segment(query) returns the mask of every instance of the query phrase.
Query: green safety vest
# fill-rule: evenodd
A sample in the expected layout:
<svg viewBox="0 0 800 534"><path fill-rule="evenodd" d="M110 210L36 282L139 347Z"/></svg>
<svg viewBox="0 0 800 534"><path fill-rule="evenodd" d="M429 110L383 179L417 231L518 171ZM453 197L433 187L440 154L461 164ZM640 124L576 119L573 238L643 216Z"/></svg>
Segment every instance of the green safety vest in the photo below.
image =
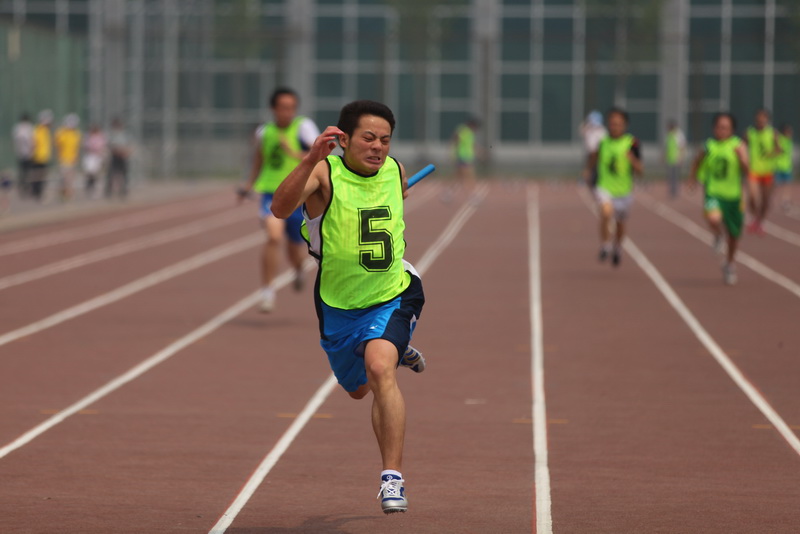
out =
<svg viewBox="0 0 800 534"><path fill-rule="evenodd" d="M793 150L794 146L793 139L782 134L778 134L778 141L782 151L778 156L776 160L776 170L785 173L791 173L793 165Z"/></svg>
<svg viewBox="0 0 800 534"><path fill-rule="evenodd" d="M633 146L635 139L631 134L625 134L617 138L606 137L601 140L598 150L597 170L598 174L597 187L606 191L614 197L623 197L629 195L633 188L633 178L632 165L627 156Z"/></svg>
<svg viewBox="0 0 800 534"><path fill-rule="evenodd" d="M341 156L330 155L327 159L330 168L331 200L322 217L319 229L320 237L318 292L322 301L329 306L341 309L362 309L397 298L410 284L410 274L406 271L402 261L405 249L403 187L399 163L391 156L374 176L363 176L347 168Z"/></svg>
<svg viewBox="0 0 800 534"><path fill-rule="evenodd" d="M472 163L475 158L474 146L475 142L475 135L473 129L464 124L459 126L456 131L456 144L455 142L456 159L461 162Z"/></svg>
<svg viewBox="0 0 800 534"><path fill-rule="evenodd" d="M742 195L742 180L740 162L735 149L743 142L738 136L731 136L730 138L720 141L710 137L705 144L705 150L706 154L703 162L706 193L711 196L727 200L739 200Z"/></svg>
<svg viewBox="0 0 800 534"><path fill-rule="evenodd" d="M296 117L286 128L280 128L273 121L264 126L261 150L263 159L260 173L253 187L254 191L261 193L274 193L286 177L291 173L301 160L290 156L281 145L282 136L293 151L300 152L302 148L299 137L299 127L305 117Z"/></svg>
<svg viewBox="0 0 800 534"><path fill-rule="evenodd" d="M758 130L753 127L749 127L747 131L747 138L749 151L750 165L751 172L755 174L770 174L774 172L775 168L775 156L774 152L775 142L775 130L770 126L766 126L762 130Z"/></svg>

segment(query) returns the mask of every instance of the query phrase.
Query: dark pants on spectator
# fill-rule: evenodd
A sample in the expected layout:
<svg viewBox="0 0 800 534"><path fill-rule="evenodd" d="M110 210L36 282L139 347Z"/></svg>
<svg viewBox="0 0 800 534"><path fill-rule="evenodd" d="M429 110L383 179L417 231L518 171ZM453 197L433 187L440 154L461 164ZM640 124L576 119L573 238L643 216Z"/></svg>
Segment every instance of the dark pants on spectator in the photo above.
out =
<svg viewBox="0 0 800 534"><path fill-rule="evenodd" d="M32 163L28 175L28 180L31 196L35 199L40 201L42 200L47 180L47 165L42 163Z"/></svg>
<svg viewBox="0 0 800 534"><path fill-rule="evenodd" d="M18 169L17 186L19 197L27 197L30 193L30 172L32 165L32 161L29 159L18 159Z"/></svg>
<svg viewBox="0 0 800 534"><path fill-rule="evenodd" d="M119 180L119 193L120 197L125 198L128 192L128 164L127 159L116 155L112 155L106 182L105 195L109 199L112 195L115 181Z"/></svg>

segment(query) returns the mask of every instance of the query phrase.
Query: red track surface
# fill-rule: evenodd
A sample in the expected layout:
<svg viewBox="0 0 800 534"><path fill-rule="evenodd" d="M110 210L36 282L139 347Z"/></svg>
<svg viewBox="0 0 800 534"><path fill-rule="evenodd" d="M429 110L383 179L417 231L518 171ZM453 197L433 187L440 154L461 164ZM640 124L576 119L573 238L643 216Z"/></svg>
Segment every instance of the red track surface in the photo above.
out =
<svg viewBox="0 0 800 534"><path fill-rule="evenodd" d="M428 301L413 343L426 353L430 368L422 375L400 373L409 415L404 473L410 502L408 514L384 517L376 500L379 457L369 422L370 401L354 402L337 387L284 453L226 531L232 533L535 533L531 365L532 354L528 215L540 220L544 366L553 533L797 532L800 524L800 457L717 363L640 267L626 254L619 270L596 263L596 221L574 187L538 186L538 203L525 184L494 182L486 198L423 276ZM251 308L0 458L0 533L208 532L330 373L319 345L310 291L283 290L275 314L261 315ZM0 345L0 447L4 447L250 295L256 287L258 248L252 246L40 331ZM640 195L631 222L631 237L703 327L796 435L800 424L800 297L740 264L738 286L726 288L709 247L651 209L660 201L699 225L699 197L664 202L660 188ZM244 218L207 231L0 290L0 336L168 266L257 231L257 222ZM227 192L170 202L178 215L131 228L0 257L0 283L4 277L230 211ZM440 205L434 181L415 187L408 212L408 259L416 264L461 209L462 203ZM772 236L747 236L742 250L800 285L800 246ZM71 228L105 224L120 214L96 214L47 226L0 234L0 247ZM776 212L771 221L800 238L800 220Z"/></svg>

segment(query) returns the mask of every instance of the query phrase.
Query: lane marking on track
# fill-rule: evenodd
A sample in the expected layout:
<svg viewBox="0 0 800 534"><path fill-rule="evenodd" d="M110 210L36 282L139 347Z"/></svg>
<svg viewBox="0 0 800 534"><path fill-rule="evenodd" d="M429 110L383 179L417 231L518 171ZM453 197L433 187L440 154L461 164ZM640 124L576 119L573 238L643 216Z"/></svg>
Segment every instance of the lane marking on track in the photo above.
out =
<svg viewBox="0 0 800 534"><path fill-rule="evenodd" d="M713 241L712 233L704 229L687 217L662 203L656 201L645 194L638 197L643 200L641 204L654 213L684 230L691 235L710 246ZM752 270L766 279L780 286L800 298L800 285L787 277L762 263L749 254L739 250L736 254L736 261Z"/></svg>
<svg viewBox="0 0 800 534"><path fill-rule="evenodd" d="M630 256L650 279L668 302L707 350L732 380L781 435L795 452L800 456L800 441L784 420L746 377L703 326L680 298L671 286L656 268L630 238L626 238L623 247ZM579 194L580 198L596 216L596 208L587 198L588 194L581 188Z"/></svg>
<svg viewBox="0 0 800 534"><path fill-rule="evenodd" d="M71 416L81 412L96 402L147 372L183 349L211 333L221 326L255 305L260 297L260 291L255 291L204 324L166 347L70 406L64 409L0 449L0 459L30 442L34 439ZM280 289L294 280L294 269L289 269L275 279L276 289ZM263 235L258 232L259 241Z"/></svg>
<svg viewBox="0 0 800 534"><path fill-rule="evenodd" d="M0 257L60 244L90 238L178 217L188 214L195 214L220 208L226 205L230 205L230 202L224 203L219 200L198 202L182 208L174 205L162 206L142 211L138 213L113 218L69 229L61 230L8 242L0 245Z"/></svg>
<svg viewBox="0 0 800 534"><path fill-rule="evenodd" d="M0 335L0 346L1 346L75 318L102 307L118 301L160 283L224 258L241 252L251 248L263 242L263 232L259 231L196 255L154 272L110 291L56 313L43 319Z"/></svg>
<svg viewBox="0 0 800 534"><path fill-rule="evenodd" d="M764 221L763 227L765 231L775 237L795 246L800 247L800 234L791 231L769 221Z"/></svg>
<svg viewBox="0 0 800 534"><path fill-rule="evenodd" d="M32 269L0 278L0 290L6 289L36 280L62 273L84 266L187 238L251 218L253 214L243 211L229 211L217 215L143 236L135 238L58 261Z"/></svg>
<svg viewBox="0 0 800 534"><path fill-rule="evenodd" d="M541 248L538 187L528 188L528 201L527 206L528 224L530 328L531 332L531 359L532 409L533 427L535 516L536 534L552 534L551 492L548 456L546 405L545 398L543 327L541 285Z"/></svg>
<svg viewBox="0 0 800 534"><path fill-rule="evenodd" d="M259 465L229 507L223 514L209 532L209 534L220 534L224 533L257 490L271 470L279 460L333 390L337 384L336 377L332 373L310 399L302 411ZM416 268L421 277L441 252L441 250L433 251L437 247L447 247L458 232L466 223L469 218L462 214L468 212L471 216L475 211L476 207L468 203L459 210L439 237L416 264ZM488 185L484 184L476 192L482 200L488 192ZM446 234L450 238L443 238Z"/></svg>

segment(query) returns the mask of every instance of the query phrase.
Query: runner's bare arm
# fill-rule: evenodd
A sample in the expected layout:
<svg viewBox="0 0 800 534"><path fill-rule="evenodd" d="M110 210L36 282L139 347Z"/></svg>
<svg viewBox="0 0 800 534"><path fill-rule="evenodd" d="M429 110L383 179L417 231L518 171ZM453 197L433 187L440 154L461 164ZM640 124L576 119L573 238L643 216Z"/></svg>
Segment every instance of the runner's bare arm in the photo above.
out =
<svg viewBox="0 0 800 534"><path fill-rule="evenodd" d="M736 153L739 159L740 166L742 170L744 176L749 176L749 153L747 147L745 143L740 143L736 148Z"/></svg>
<svg viewBox="0 0 800 534"><path fill-rule="evenodd" d="M310 196L319 191L321 184L328 179L328 170L327 165L324 161L336 146L336 136L345 135L341 130L333 126L329 126L316 140L300 163L283 181L274 194L271 209L275 217L286 218L298 207L308 200Z"/></svg>

